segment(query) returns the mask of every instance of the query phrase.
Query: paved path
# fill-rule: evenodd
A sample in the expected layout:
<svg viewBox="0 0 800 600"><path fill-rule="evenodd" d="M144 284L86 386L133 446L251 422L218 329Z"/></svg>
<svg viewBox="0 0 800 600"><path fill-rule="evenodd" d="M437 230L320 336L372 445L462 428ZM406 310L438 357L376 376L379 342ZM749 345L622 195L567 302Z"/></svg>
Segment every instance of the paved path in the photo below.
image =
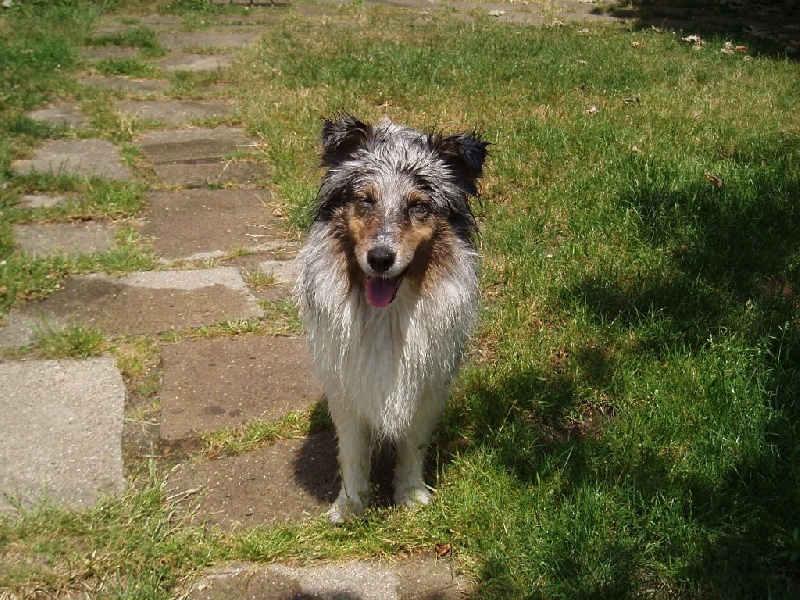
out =
<svg viewBox="0 0 800 600"><path fill-rule="evenodd" d="M237 106L226 96L210 101L169 97L169 73L173 70L223 72L239 47L255 42L261 34L257 20L220 21L210 32L182 32L179 18L156 16L140 17L138 25L112 18L99 24L97 34L121 33L136 25L154 28L167 55L153 61L165 78L143 79L94 75L90 66L79 79L80 85L113 93L120 120L140 123L132 143L142 153L134 169L114 143L86 136L92 119L73 103L55 104L29 113L30 118L46 122L70 135L44 142L33 153L12 162L15 174L62 174L150 184L146 206L135 222L140 241L156 254L158 269L117 276L95 273L67 277L48 298L13 309L0 332L0 448L0 514L35 505L43 499L79 509L125 489L125 474L146 457L161 457L174 466L166 480L167 495L178 498L190 521L234 529L320 519L338 490L335 435L329 430L284 440L243 453L198 460L188 453L203 446L199 436L239 428L253 422L279 422L291 412L320 410L321 392L313 380L303 338L259 333L232 335L237 327L270 331L265 306L288 299L295 275L292 259L298 249L269 194L270 170L252 150L256 143L236 120ZM190 599L244 597L275 599L295 597L354 598L461 598L470 582L455 576L450 564L431 555L316 565L221 565L199 574L178 593ZM76 326L99 330L114 343L149 340L157 355L141 379L156 383L147 391L133 378L126 380L113 355L80 360L13 360L42 333ZM106 221L58 223L48 221L15 226L17 251L38 256L71 256L114 252L122 224ZM22 209L53 207L81 201L76 195L39 193L20 198ZM131 48L87 48L84 57L89 62L137 55Z"/></svg>

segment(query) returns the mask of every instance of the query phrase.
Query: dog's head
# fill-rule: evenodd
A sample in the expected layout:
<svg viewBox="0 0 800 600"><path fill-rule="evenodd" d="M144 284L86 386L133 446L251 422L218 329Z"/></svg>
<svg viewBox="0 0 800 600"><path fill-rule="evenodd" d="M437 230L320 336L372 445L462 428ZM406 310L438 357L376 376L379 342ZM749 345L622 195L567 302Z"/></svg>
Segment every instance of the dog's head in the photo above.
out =
<svg viewBox="0 0 800 600"><path fill-rule="evenodd" d="M317 199L316 219L328 223L346 255L351 284L364 286L368 300L374 307L386 307L392 302L404 277L421 288L427 278L433 277L458 248L471 247L476 224L469 202L471 196L477 195L477 181L481 176L488 145L475 131L451 135L427 134L386 121L377 125L368 125L348 114L335 121L325 121L322 134L322 165L328 168Z"/></svg>

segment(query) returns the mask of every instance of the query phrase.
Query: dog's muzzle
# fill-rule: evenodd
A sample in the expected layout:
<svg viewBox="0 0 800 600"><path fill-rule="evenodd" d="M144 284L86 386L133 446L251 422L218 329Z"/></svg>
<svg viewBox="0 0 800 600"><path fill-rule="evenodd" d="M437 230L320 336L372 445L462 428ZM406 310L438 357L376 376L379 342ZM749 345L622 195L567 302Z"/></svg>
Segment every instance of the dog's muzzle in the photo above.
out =
<svg viewBox="0 0 800 600"><path fill-rule="evenodd" d="M366 282L366 292L368 301L374 308L385 308L393 301L396 296L403 274L393 277L384 276L395 265L396 254L391 248L385 245L380 245L370 249L367 253L367 264L376 275L368 275Z"/></svg>

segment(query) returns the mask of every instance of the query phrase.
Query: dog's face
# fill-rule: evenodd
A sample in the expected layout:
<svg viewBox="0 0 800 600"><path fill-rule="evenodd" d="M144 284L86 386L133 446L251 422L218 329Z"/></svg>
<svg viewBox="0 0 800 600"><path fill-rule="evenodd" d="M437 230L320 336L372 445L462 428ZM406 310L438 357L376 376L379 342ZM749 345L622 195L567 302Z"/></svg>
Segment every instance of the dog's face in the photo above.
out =
<svg viewBox="0 0 800 600"><path fill-rule="evenodd" d="M351 286L363 286L369 304L382 309L391 303L404 279L419 288L435 276L457 244L470 243L476 226L469 204L469 197L477 193L476 181L481 175L487 144L474 133L464 133L446 137L426 134L388 122L372 127L346 114L336 122L326 121L323 131L323 165L328 167L317 201L317 220L328 222L345 256Z"/></svg>

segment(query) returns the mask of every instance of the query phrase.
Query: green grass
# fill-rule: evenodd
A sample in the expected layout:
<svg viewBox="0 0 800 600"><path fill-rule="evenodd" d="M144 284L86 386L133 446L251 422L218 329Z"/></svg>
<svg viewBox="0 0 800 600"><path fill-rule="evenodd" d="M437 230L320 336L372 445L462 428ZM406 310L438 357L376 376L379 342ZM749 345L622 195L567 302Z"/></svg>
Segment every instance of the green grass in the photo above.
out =
<svg viewBox="0 0 800 600"><path fill-rule="evenodd" d="M183 525L154 475L122 497L85 512L44 507L0 522L0 575L0 589L57 591L83 583L100 595L169 598L181 578L208 563L230 560L307 560L384 556L451 542L459 565L476 580L477 598L795 598L800 592L800 323L800 120L797 114L798 64L781 58L720 54L724 38L709 38L699 52L668 31L572 26L544 29L456 19L354 5L325 18L293 12L272 21L261 43L243 51L229 75L249 130L272 169L275 195L302 230L319 181L317 149L321 118L345 109L370 121L388 115L399 122L447 131L478 128L492 144L480 204L483 303L481 320L433 451L438 493L432 506L414 513L378 506L350 528L329 528L321 519L299 526L264 527L227 535ZM79 182L15 179L0 195L0 288L5 308L50 293L68 272L114 267L96 257L85 264L23 259L12 251L10 227L29 218L13 207L16 195L30 189L79 189ZM3 172L17 151L49 133L19 116L62 85L39 74L73 55L71 38L55 37L29 55L12 40L0 51L13 60L13 75L23 90L1 84L11 103L0 108L6 140L0 142ZM205 455L242 452L313 427L313 415L294 415L283 423L257 423L210 438ZM289 303L264 302L268 317L168 335L161 341L249 333L300 333L296 312ZM136 214L142 197L128 187L93 191L87 203L62 213L116 217ZM156 388L152 341L117 345L128 377L148 395ZM133 236L119 267L150 261ZM175 1L161 9L193 15L208 5Z"/></svg>
<svg viewBox="0 0 800 600"><path fill-rule="evenodd" d="M157 40L157 35L155 31L146 27L134 27L119 33L90 36L86 41L87 45L101 46L110 45L138 48L146 58L157 58L165 55L166 51L160 45Z"/></svg>

